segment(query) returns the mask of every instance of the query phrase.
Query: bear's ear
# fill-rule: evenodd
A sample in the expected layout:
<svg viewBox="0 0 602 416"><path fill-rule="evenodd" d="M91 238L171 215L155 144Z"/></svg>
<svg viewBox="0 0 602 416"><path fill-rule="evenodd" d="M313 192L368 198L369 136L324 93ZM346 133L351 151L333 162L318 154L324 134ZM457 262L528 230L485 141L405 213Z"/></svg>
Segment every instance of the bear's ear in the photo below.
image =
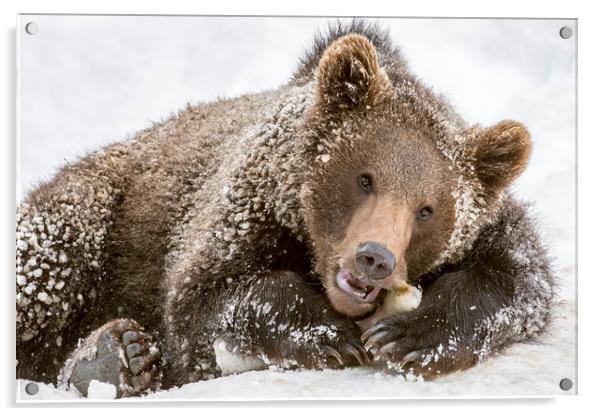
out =
<svg viewBox="0 0 602 416"><path fill-rule="evenodd" d="M523 125L511 120L505 120L491 127L479 131L476 136L472 155L476 175L488 194L495 195L507 188L526 168L532 147L529 133Z"/></svg>
<svg viewBox="0 0 602 416"><path fill-rule="evenodd" d="M322 106L334 111L350 109L356 107L373 105L387 96L393 89L388 79L379 66L377 53L373 45L366 37L356 34L351 34L335 40L323 54L319 64L317 76L317 103Z"/></svg>

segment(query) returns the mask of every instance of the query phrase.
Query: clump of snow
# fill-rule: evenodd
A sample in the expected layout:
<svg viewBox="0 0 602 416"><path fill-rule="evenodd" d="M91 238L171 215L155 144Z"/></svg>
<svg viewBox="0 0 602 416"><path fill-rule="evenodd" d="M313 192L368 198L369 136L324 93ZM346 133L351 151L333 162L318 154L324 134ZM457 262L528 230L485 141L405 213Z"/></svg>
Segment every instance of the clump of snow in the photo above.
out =
<svg viewBox="0 0 602 416"><path fill-rule="evenodd" d="M97 380L91 380L88 390L88 399L94 400L98 400L115 399L117 394L116 388L113 384L101 382Z"/></svg>
<svg viewBox="0 0 602 416"><path fill-rule="evenodd" d="M217 364L220 368L223 376L240 373L248 371L263 369L268 367L263 360L257 357L249 356L232 352L228 350L226 342L220 339L219 339L214 342L214 350Z"/></svg>

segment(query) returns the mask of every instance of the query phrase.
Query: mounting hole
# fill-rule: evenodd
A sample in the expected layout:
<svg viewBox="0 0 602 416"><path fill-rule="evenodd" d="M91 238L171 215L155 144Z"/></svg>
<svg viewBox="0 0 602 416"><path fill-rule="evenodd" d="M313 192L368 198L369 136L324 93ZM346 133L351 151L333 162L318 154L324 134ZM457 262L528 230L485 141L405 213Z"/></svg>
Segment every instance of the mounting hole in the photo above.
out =
<svg viewBox="0 0 602 416"><path fill-rule="evenodd" d="M34 395L38 393L39 391L39 386L36 384L38 383L30 382L25 387L25 391L30 395Z"/></svg>
<svg viewBox="0 0 602 416"><path fill-rule="evenodd" d="M563 378L560 382L559 385L562 390L567 391L571 389L573 385L573 383L571 379L567 378Z"/></svg>
<svg viewBox="0 0 602 416"><path fill-rule="evenodd" d="M559 32L560 36L564 39L568 39L572 37L573 33L573 29L567 26L565 26L561 28Z"/></svg>
<svg viewBox="0 0 602 416"><path fill-rule="evenodd" d="M39 25L35 22L30 22L26 24L25 29L26 33L27 33L30 35L35 35L39 30Z"/></svg>

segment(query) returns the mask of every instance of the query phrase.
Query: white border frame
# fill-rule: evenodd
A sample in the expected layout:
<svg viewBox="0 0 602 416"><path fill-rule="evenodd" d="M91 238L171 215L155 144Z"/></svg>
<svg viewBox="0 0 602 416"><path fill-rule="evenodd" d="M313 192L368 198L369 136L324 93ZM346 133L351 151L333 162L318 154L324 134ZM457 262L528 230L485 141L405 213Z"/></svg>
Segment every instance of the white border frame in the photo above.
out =
<svg viewBox="0 0 602 416"><path fill-rule="evenodd" d="M578 193L578 215L581 224L588 224L578 232L578 268L581 330L579 336L579 395L548 399L478 400L466 398L454 402L446 399L424 400L346 402L348 406L352 406L351 413L380 412L386 407L403 405L406 411L424 411L426 407L434 407L437 412L469 414L508 414L509 407L530 406L530 413L561 414L584 412L591 407L596 409L599 381L599 348L601 336L596 324L598 297L601 281L593 262L598 259L598 232L602 230L600 217L597 213L600 188L597 171L600 143L597 127L600 107L599 100L601 67L599 50L600 30L600 14L595 11L596 2L554 1L528 3L524 1L474 2L467 0L402 3L351 0L327 3L317 0L306 0L293 5L275 1L223 1L206 4L195 4L180 0L148 0L142 3L107 0L100 2L80 2L68 0L54 0L51 4L40 0L22 1L4 0L0 6L4 35L5 58L2 67L5 95L0 112L5 133L0 153L4 159L2 181L4 194L1 218L1 251L5 274L6 315L3 320L3 329L9 334L1 369L6 381L11 382L4 385L5 404L14 403L14 335L13 280L9 277L14 273L15 137L16 120L15 109L16 80L15 73L15 13L41 12L46 13L170 14L327 15L479 17L539 17L579 19L578 116L579 142L578 189L593 191ZM277 402L270 402L270 407L295 404L301 407L327 407L340 406L341 402ZM267 403L228 403L237 408L251 405L263 414L269 409L257 409ZM290 409L298 412L306 413L308 409ZM165 407L153 400L152 406ZM109 407L127 406L122 402Z"/></svg>

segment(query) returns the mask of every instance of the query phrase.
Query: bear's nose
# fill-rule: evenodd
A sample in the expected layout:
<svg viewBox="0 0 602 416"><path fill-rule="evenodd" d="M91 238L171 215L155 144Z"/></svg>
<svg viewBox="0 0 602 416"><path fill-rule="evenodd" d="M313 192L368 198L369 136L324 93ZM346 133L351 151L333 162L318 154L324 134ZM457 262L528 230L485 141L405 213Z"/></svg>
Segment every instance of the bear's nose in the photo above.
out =
<svg viewBox="0 0 602 416"><path fill-rule="evenodd" d="M364 242L359 245L356 252L356 264L360 273L369 279L376 280L384 279L392 273L396 264L395 256L387 249L378 243L372 242Z"/></svg>

